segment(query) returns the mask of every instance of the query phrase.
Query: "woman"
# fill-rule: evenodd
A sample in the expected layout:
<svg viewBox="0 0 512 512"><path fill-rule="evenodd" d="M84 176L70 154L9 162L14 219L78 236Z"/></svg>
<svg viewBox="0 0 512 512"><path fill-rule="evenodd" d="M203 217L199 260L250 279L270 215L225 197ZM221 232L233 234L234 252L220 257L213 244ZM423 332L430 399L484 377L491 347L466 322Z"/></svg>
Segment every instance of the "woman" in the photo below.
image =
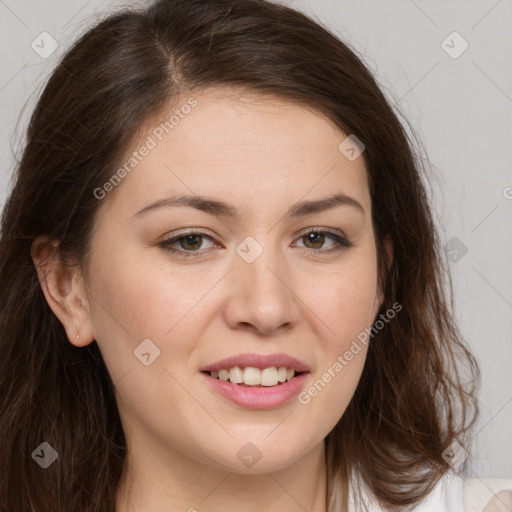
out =
<svg viewBox="0 0 512 512"><path fill-rule="evenodd" d="M479 371L455 324L444 288L444 269L421 170L405 131L368 70L345 44L302 13L264 0L159 0L143 10L126 10L107 17L77 41L54 71L32 115L26 145L2 220L0 283L3 289L1 314L0 435L4 441L0 475L0 509L7 511L127 511L307 510L322 512L354 510L462 510L460 462L453 462L466 444L476 413L474 395ZM466 388L460 383L467 370L474 377Z"/></svg>

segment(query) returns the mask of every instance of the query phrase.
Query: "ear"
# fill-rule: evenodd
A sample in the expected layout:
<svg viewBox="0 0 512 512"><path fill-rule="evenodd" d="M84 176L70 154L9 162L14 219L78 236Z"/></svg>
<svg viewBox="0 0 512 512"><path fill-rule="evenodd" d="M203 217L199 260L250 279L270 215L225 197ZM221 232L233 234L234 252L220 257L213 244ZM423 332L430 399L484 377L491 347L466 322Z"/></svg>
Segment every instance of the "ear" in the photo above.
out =
<svg viewBox="0 0 512 512"><path fill-rule="evenodd" d="M59 241L44 235L35 239L31 247L31 256L37 271L40 284L48 304L63 326L71 343L78 347L86 346L94 340L94 334L89 317L89 303L81 275L77 267L69 267L62 262L59 252Z"/></svg>

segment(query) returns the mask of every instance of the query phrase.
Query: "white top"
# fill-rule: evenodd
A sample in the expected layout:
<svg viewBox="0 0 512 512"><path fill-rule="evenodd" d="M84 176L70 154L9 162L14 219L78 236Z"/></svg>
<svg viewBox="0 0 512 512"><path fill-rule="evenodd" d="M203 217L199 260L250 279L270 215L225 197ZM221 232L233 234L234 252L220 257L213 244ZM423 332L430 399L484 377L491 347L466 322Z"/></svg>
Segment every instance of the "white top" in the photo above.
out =
<svg viewBox="0 0 512 512"><path fill-rule="evenodd" d="M473 512L512 511L512 479L473 478L464 480L464 512Z"/></svg>
<svg viewBox="0 0 512 512"><path fill-rule="evenodd" d="M413 512L464 512L463 485L463 479L452 472L448 472L440 480L430 493L416 507L409 509ZM386 512L373 500L364 493L364 503L368 503L368 512ZM349 502L349 512L360 512L355 507L352 495L350 495Z"/></svg>

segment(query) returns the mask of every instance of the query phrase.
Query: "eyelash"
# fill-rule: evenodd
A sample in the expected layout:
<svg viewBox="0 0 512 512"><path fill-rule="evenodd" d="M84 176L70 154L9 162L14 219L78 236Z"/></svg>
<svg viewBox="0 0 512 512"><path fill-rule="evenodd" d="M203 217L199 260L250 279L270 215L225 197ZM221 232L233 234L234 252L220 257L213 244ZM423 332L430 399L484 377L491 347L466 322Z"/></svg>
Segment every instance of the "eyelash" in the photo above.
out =
<svg viewBox="0 0 512 512"><path fill-rule="evenodd" d="M327 235L336 242L339 246L326 250L304 249L307 253L315 255L327 254L351 247L352 243L344 237L338 234L318 228L310 228L300 234L299 239L301 239L313 233L318 234ZM182 249L177 249L170 247L174 243L189 236L198 235L213 240L212 237L200 231L195 230L191 230L177 236L160 242L158 246L171 253L186 257L193 257L201 255L204 251L195 250L193 251L189 251Z"/></svg>

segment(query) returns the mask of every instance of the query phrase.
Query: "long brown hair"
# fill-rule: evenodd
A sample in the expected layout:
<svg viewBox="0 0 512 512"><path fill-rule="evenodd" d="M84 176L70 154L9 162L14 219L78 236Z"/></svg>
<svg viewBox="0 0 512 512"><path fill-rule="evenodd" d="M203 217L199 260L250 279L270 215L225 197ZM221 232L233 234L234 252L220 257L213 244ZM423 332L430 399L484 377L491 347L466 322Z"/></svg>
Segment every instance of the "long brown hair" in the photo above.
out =
<svg viewBox="0 0 512 512"><path fill-rule="evenodd" d="M59 240L62 260L83 269L90 246L94 216L100 204L93 191L109 179L142 126L180 93L216 87L235 87L271 95L316 109L347 134L355 134L365 145L364 157L372 201L373 222L381 268L385 270L383 313L397 303L403 307L396 319L372 339L359 385L343 417L327 437L328 512L345 510L348 479L358 479L387 507L411 505L426 495L449 468L441 453L454 439L464 446L477 413L475 398L479 367L463 341L453 318L450 283L423 180L424 174L413 143L369 71L349 47L302 12L263 0L160 0L143 9L126 9L108 16L85 33L64 56L47 82L30 120L25 148L16 172L14 186L3 211L0 246L0 428L0 508L6 512L114 512L117 491L126 458L126 444L116 404L113 385L96 343L78 349L68 341L64 328L45 301L30 253L32 241L42 233ZM46 440L60 456L44 471L31 458L31 452ZM393 257L389 261L385 248L386 236L393 244Z"/></svg>

